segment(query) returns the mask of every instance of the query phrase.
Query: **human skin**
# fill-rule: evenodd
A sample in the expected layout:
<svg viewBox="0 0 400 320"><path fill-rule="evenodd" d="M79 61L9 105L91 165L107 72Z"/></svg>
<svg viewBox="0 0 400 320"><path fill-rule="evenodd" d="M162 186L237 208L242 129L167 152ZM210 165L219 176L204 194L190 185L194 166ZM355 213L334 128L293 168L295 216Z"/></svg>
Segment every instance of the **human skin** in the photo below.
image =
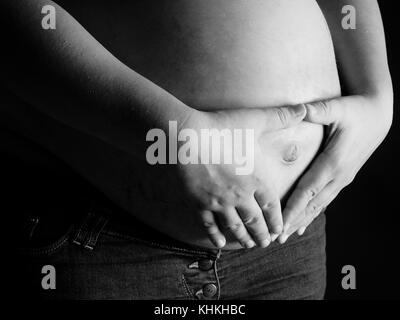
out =
<svg viewBox="0 0 400 320"><path fill-rule="evenodd" d="M74 146L78 151L85 142L97 138L103 141L86 145L93 153L66 153L57 143L68 130L55 128L57 121L51 124L55 136L60 138L47 146L58 154L117 203L155 228L183 241L208 247L212 246L188 208L183 206L179 194L157 194L157 185L169 185L174 168L150 168L139 158L145 154L142 148L136 146L136 157L132 153L134 143L150 127L166 128L165 119L178 120L191 128L201 124L205 127L223 125L233 128L254 127L261 114L259 108L267 109L275 107L331 98L341 95L331 39L324 19L315 1L281 1L279 5L268 1L235 2L229 1L176 2L172 5L159 1L141 6L125 8L116 2L114 9L95 2L79 2L80 12L71 0L62 4L80 20L89 31L127 65L174 95L170 97L152 85L146 86L146 90L136 90L135 102L151 100L150 104L164 106L149 112L138 113L135 125L139 127L143 118L145 130L133 132L124 118L132 118L122 110L124 117L112 115L106 123L114 134L111 138L103 132L104 124L93 120L93 110L73 110L80 116L79 124L68 109L51 108L55 102L62 105L57 96L63 96L60 87L50 87L56 91L48 95L54 99L34 105L42 112L85 133L75 132L71 135L83 135ZM270 208L280 212L279 202L315 156L322 140L322 126L302 122L293 128L272 132L265 129L261 140L257 168L257 178L268 182L269 193L264 187L259 194L266 196L260 207L268 206L264 213L268 219ZM215 198L229 202L207 207L202 211L209 219L216 214L219 218L237 216L236 210L261 213L252 197L259 186L251 185L241 189L243 197L230 197L225 193L213 193ZM294 163L283 162L284 154L294 145L300 150L299 157ZM97 92L103 89L85 73L77 82L81 83L89 79L89 92ZM157 181L147 188L152 190L150 200L136 187L149 181ZM250 241L242 225L239 230L233 230L242 243ZM24 87L17 78L18 85L8 84L15 93L22 86L28 93L34 79ZM185 105L201 112L203 121L193 120L192 113ZM238 123L244 114L233 110L247 108L245 115L254 120ZM131 83L131 74L118 65L120 74L126 75L126 83ZM237 227L237 219L224 222L226 227ZM101 18L94 20L84 14L95 11ZM168 117L161 115L167 105L173 110ZM93 156L96 152L111 161L104 162ZM104 98L111 101L122 92L118 91ZM126 152L125 159L115 156L122 148ZM231 238L226 248L239 248ZM66 41L64 58L71 59ZM84 67L86 72L92 67L100 67L92 62ZM38 143L46 144L46 137L38 136ZM132 180L127 181L125 172L132 172ZM209 232L215 233L215 224L207 227ZM35 92L31 93L32 100L38 97ZM160 211L169 213L161 218ZM60 65L59 69L65 72L65 66ZM159 105L160 97L167 98ZM129 189L130 195L120 191ZM88 166L98 167L94 172ZM120 174L114 177L116 167ZM88 11L84 10L85 4L90 7ZM218 191L224 188L217 184ZM142 27L151 25L151 29ZM117 104L119 110L124 108Z"/></svg>

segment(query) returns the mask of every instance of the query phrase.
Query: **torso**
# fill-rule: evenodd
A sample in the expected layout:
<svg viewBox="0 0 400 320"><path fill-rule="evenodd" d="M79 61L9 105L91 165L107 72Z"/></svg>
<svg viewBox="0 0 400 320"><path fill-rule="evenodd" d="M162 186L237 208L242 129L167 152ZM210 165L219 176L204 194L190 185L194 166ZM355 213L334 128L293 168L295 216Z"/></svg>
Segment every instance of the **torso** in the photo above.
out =
<svg viewBox="0 0 400 320"><path fill-rule="evenodd" d="M316 2L312 0L283 0L277 1L243 0L114 1L80 1L62 0L57 2L73 16L97 39L118 58L133 69L165 89L190 106L202 110L281 106L340 96L340 88L331 38L324 18ZM129 210L144 210L137 216L160 230L168 223L173 230L168 234L183 241L203 246L211 245L194 221L187 221L191 215L181 213L178 218L167 215L169 211L176 212L179 208L153 202L149 207L131 204L127 194L139 204L142 197L141 181L149 178L142 171L134 168L131 160L99 142L91 142L90 153L84 139L76 136L76 158L66 159L69 163L119 204ZM307 123L303 123L296 127L265 136L262 143L266 151L269 170L274 172L273 177L282 198L318 152L322 137L323 127ZM299 158L290 165L282 161L282 155L293 143L299 149ZM146 210L160 210L168 222L157 223L145 214ZM96 159L95 169L91 163L90 159ZM57 153L56 146L47 146ZM182 225L188 226L182 233ZM84 156L87 161L80 161Z"/></svg>

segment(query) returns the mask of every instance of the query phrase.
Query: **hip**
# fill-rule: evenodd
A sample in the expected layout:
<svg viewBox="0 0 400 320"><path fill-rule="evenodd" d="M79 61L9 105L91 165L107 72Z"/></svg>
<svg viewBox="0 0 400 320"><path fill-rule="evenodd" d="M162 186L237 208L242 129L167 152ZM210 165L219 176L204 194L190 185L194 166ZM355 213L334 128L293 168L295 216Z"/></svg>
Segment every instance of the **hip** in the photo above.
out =
<svg viewBox="0 0 400 320"><path fill-rule="evenodd" d="M212 250L183 243L168 237L142 224L134 218L116 213L113 208L96 205L79 221L66 228L66 233L45 246L38 247L31 243L21 244L17 252L21 275L22 287L17 287L35 298L52 299L174 299L197 300L240 299L322 299L325 288L325 216L321 214L302 237L293 236L285 245L272 244L269 248L242 249L233 251ZM39 284L42 277L41 268L45 265L52 265L56 271L56 290L42 290ZM32 233L34 238L42 235ZM38 223L45 223L40 218Z"/></svg>

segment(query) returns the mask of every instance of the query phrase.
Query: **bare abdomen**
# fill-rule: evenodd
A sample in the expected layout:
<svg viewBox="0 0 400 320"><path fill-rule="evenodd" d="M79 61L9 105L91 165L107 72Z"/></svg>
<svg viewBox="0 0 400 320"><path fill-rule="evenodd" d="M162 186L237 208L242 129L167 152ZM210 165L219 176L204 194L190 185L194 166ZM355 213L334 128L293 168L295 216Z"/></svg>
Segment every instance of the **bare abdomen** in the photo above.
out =
<svg viewBox="0 0 400 320"><path fill-rule="evenodd" d="M165 0L127 2L107 1L57 1L69 12L110 51L130 67L162 87L190 106L202 110L280 106L330 98L341 94L331 38L321 11L314 0L284 0L276 1L254 0ZM79 133L69 134L64 127L59 133L66 140L76 136L75 155L65 153L66 161L121 206L131 211L143 221L179 240L204 246L211 245L189 212L179 212L179 208L159 203L146 203L143 199L141 181L150 178L129 157L100 142L95 142L90 138L78 137ZM265 169L272 173L271 178L283 197L314 157L322 141L322 127L307 123L303 123L296 127L264 136L262 143L268 158ZM283 161L284 154L294 146L298 149L298 159L289 164ZM159 211L164 219L153 219L147 211ZM57 143L49 141L47 146L57 154Z"/></svg>

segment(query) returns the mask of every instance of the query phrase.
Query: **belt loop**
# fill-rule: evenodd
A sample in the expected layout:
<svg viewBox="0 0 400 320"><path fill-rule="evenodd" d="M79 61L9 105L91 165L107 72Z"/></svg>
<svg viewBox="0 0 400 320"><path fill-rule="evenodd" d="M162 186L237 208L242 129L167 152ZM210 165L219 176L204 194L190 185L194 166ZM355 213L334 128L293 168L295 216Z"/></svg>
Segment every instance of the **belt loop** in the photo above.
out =
<svg viewBox="0 0 400 320"><path fill-rule="evenodd" d="M93 250L97 242L98 238L108 221L107 214L107 210L106 210L94 202L93 202L88 213L83 220L72 238L72 242L83 247L84 248L89 250Z"/></svg>
<svg viewBox="0 0 400 320"><path fill-rule="evenodd" d="M89 209L89 212L85 215L84 219L80 222L77 229L72 237L72 241L74 244L81 245L82 243L85 239L88 232L88 226L92 217L92 205Z"/></svg>
<svg viewBox="0 0 400 320"><path fill-rule="evenodd" d="M86 239L85 243L83 244L84 248L88 249L93 250L97 242L99 236L108 221L108 219L103 216L98 216L96 220L97 220L87 238Z"/></svg>

